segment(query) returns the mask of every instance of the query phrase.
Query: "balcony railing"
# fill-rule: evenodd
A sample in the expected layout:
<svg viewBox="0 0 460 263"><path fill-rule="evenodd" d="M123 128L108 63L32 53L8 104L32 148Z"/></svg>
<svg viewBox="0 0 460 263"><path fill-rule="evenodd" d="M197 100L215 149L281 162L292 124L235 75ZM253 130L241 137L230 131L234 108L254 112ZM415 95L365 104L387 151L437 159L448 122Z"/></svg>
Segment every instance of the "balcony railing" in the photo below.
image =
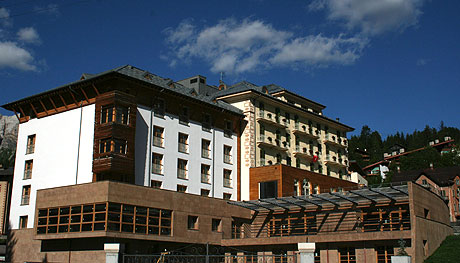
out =
<svg viewBox="0 0 460 263"><path fill-rule="evenodd" d="M201 182L204 183L209 183L209 176L210 178L209 174L203 174L202 172L201 177Z"/></svg>
<svg viewBox="0 0 460 263"><path fill-rule="evenodd" d="M34 151L35 145L28 145L26 150L26 154L30 154L34 153Z"/></svg>
<svg viewBox="0 0 460 263"><path fill-rule="evenodd" d="M179 142L178 147L179 152L187 153L188 151L188 144L184 143L180 143Z"/></svg>
<svg viewBox="0 0 460 263"><path fill-rule="evenodd" d="M226 187L231 187L231 179L227 178L224 178L223 182L223 186Z"/></svg>
<svg viewBox="0 0 460 263"><path fill-rule="evenodd" d="M224 155L224 163L230 164L231 162L231 158L232 160L231 155Z"/></svg>
<svg viewBox="0 0 460 263"><path fill-rule="evenodd" d="M23 197L22 195L21 204L22 205L29 205L30 200L30 196L28 195L24 195Z"/></svg>
<svg viewBox="0 0 460 263"><path fill-rule="evenodd" d="M152 169L152 173L158 174L162 174L162 165L160 164L153 164Z"/></svg>
<svg viewBox="0 0 460 263"><path fill-rule="evenodd" d="M208 149L202 149L202 155L200 155L204 158L210 158L210 150Z"/></svg>
<svg viewBox="0 0 460 263"><path fill-rule="evenodd" d="M154 146L163 147L163 138L161 137L154 136L153 139L153 144Z"/></svg>
<svg viewBox="0 0 460 263"><path fill-rule="evenodd" d="M181 179L187 179L187 170L185 169L181 169L179 168L177 173L177 177Z"/></svg>
<svg viewBox="0 0 460 263"><path fill-rule="evenodd" d="M32 170L25 170L23 179L30 179L32 175Z"/></svg>

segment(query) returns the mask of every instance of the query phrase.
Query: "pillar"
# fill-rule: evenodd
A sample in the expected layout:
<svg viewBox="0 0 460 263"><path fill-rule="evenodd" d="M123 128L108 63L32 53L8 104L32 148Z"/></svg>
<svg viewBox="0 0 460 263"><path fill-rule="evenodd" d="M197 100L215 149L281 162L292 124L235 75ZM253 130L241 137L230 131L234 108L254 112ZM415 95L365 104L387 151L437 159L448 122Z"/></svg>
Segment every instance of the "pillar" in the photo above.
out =
<svg viewBox="0 0 460 263"><path fill-rule="evenodd" d="M106 254L106 263L118 263L119 261L119 257L122 247L123 246L119 243L105 243L104 246L104 250Z"/></svg>
<svg viewBox="0 0 460 263"><path fill-rule="evenodd" d="M298 243L298 248L300 256L300 263L314 263L314 257L315 247L315 243Z"/></svg>

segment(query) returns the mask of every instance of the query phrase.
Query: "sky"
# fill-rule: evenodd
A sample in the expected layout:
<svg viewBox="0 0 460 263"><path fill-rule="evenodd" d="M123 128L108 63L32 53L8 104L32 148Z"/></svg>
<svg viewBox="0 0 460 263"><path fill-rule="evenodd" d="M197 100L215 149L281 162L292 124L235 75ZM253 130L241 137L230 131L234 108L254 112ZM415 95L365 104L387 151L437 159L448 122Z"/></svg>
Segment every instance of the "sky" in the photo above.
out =
<svg viewBox="0 0 460 263"><path fill-rule="evenodd" d="M364 124L385 136L398 132L410 133L416 130L423 130L425 126L439 127L441 121L447 126L460 127L460 15L460 0L310 0L269 1L265 0L201 1L79 0L0 0L0 105L8 103L79 79L82 73L97 73L129 64L163 77L179 80L199 74L207 77L207 84L217 85L223 71L223 81L229 85L244 80L259 85L276 84L326 106L323 114L357 129L351 134L358 134ZM9 115L13 113L0 108L0 114Z"/></svg>

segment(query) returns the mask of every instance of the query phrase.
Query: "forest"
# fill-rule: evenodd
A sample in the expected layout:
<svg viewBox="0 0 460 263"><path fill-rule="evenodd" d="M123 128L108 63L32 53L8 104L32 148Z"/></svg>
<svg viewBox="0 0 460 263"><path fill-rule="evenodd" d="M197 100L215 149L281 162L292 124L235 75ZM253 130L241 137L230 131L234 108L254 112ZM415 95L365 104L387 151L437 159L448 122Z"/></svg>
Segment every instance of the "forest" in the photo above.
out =
<svg viewBox="0 0 460 263"><path fill-rule="evenodd" d="M383 139L378 131L373 130L366 125L362 127L361 132L358 136L352 136L349 140L349 159L354 160L362 167L381 161L385 152L390 152L390 148L396 144L406 147L406 151L427 147L425 149L406 157L402 157L399 164L401 171L429 168L431 163L436 167L443 167L460 165L460 149L458 145L460 138L460 129L453 127L446 127L442 121L438 128L431 127L427 125L422 131L415 130L414 132L405 134L401 132L390 135ZM454 147L453 152L442 155L432 147L428 147L430 141L438 139L442 142L445 137L450 137L455 140L454 144L458 144ZM363 160L362 156L355 151L357 149L365 151L370 155L369 161ZM390 167L391 172L395 167Z"/></svg>

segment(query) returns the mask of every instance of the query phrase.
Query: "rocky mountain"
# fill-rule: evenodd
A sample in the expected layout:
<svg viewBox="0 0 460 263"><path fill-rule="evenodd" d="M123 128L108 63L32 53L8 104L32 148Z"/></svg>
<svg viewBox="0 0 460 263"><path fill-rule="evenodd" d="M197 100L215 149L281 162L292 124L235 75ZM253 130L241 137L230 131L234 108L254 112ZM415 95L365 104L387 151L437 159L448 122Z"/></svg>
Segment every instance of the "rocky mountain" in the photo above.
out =
<svg viewBox="0 0 460 263"><path fill-rule="evenodd" d="M5 148L9 148L10 149L15 150L16 146L18 131L19 122L16 116L9 116L1 115L0 113L0 150Z"/></svg>

